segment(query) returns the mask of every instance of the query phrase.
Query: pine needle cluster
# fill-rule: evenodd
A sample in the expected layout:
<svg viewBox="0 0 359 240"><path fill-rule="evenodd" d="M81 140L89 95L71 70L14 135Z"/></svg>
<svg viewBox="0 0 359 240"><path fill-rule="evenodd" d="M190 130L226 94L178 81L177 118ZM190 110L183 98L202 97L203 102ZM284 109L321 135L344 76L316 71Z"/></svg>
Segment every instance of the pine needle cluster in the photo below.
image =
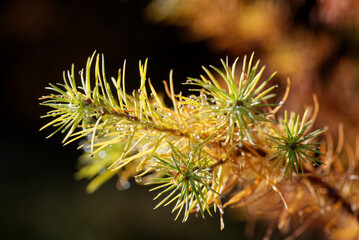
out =
<svg viewBox="0 0 359 240"><path fill-rule="evenodd" d="M158 194L155 199L159 202L155 208L172 204L173 212L177 211L176 219L182 214L185 222L192 212L198 212L203 217L219 210L222 229L224 207L245 207L249 215L272 215L281 230L294 218L306 223L296 227L292 236L299 235L312 220L324 217L336 231L339 223L334 221L336 214L344 214L357 219L357 202L348 202L342 186L337 186L331 168L338 165L340 150L333 152L329 134L323 135L323 129L312 130L318 109L318 105L314 96L315 108L306 110L303 115L285 112L283 119L276 114L288 97L290 81L282 99L279 103L269 102L274 100L276 86L269 84L275 73L265 80L261 80L265 67L259 68L259 61L253 64L253 55L248 59L244 57L241 73L236 74L238 58L231 66L227 61L221 61L224 70L211 66L212 71L203 67L205 74L198 78L189 78L185 84L190 86L194 94L187 96L175 92L171 70L168 83L164 82L166 92L172 103L170 107L165 105L163 97L155 89L147 75L147 61L139 62L140 88L128 93L125 82L125 61L117 76L107 81L103 55L94 53L88 60L85 68L77 77L73 65L70 71L64 72L64 84L50 84L51 95L40 98L42 105L52 108L44 117L53 119L41 129L53 126L55 130L49 137L58 132L65 134L64 145L81 139L80 148L86 152L79 160L80 169L76 175L78 179L87 178L91 180L86 190L91 193L117 174L119 190L129 188L129 178L134 177L139 184L151 185ZM349 166L350 174L342 181L348 194L353 194L351 182L355 166Z"/></svg>

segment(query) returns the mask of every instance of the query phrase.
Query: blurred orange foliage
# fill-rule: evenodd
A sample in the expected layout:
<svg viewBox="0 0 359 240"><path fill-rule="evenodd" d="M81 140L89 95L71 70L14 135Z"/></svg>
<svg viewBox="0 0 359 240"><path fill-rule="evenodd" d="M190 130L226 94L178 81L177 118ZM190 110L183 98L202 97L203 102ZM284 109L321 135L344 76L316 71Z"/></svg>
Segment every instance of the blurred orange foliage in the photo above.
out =
<svg viewBox="0 0 359 240"><path fill-rule="evenodd" d="M219 0L153 0L147 8L146 13L149 19L157 23L162 22L180 27L185 30L185 38L189 41L207 41L212 51L218 54L226 54L233 57L256 51L256 56L261 59L270 71L277 70L284 86L288 76L292 81L291 96L287 102L287 108L297 111L303 111L303 105L311 105L312 95L317 93L321 109L317 124L329 126L332 134L337 137L337 127L340 122L344 123L347 134L347 139L353 140L359 129L359 104L352 104L358 99L359 85L359 21L359 2L355 0L327 0L309 1L305 0L279 1Z"/></svg>

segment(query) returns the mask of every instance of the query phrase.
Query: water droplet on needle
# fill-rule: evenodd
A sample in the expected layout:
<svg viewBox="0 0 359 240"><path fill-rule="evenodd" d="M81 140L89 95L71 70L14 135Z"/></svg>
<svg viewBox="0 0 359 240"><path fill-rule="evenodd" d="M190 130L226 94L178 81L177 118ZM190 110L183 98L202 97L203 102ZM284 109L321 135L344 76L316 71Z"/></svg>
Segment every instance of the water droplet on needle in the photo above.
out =
<svg viewBox="0 0 359 240"><path fill-rule="evenodd" d="M141 176L135 176L135 180L137 183L141 183L142 181L142 180Z"/></svg>

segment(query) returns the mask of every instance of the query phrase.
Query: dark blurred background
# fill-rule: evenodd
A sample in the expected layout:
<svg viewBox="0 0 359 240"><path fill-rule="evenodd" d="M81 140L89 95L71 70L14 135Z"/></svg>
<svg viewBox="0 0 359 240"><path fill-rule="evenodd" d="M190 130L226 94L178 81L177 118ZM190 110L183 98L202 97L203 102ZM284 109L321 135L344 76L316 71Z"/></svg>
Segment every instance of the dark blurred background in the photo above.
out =
<svg viewBox="0 0 359 240"><path fill-rule="evenodd" d="M0 17L1 123L0 220L0 235L2 239L148 239L244 239L244 223L235 212L226 211L225 218L226 228L220 232L218 215L204 219L192 216L187 223L173 222L175 215L170 213L170 207L152 211L155 204L152 200L154 193L149 193L147 187L138 187L133 180L129 189L125 191L117 191L114 179L91 195L85 193L87 181L74 181L76 161L81 152L76 150L76 143L62 148L60 135L44 140L51 130L38 131L47 121L39 117L49 110L38 105L38 98L49 93L44 88L50 83L62 82L62 71L70 68L73 62L77 71L84 67L87 58L95 51L105 54L107 76L116 76L118 68L122 66L123 60L127 59L127 79L128 89L138 88L138 60L149 58L149 78L162 90L161 81L168 79L169 69L174 69L175 88L179 89L188 76L197 77L202 72L201 65L218 65L220 57L248 54L255 50L258 57L264 56L264 63L274 62L268 69L283 69L286 75L278 78L294 77L297 82L307 78L307 74L297 76L295 70L308 71L302 64L316 60L317 55L325 59L315 62L319 74L309 81L316 84L298 89L296 102L302 103L300 97L307 91L305 99L311 98L311 86L326 86L330 91L334 91L328 80L344 55L346 64L340 69L339 77L351 74L345 89L337 88L337 94L344 94L345 90L352 96L339 105L329 93L320 92L322 100L327 97L331 100L324 103L325 109L333 107L337 116L341 111L350 117L331 121L335 127L340 121L346 121L351 126L357 127L356 104L358 86L357 63L358 53L357 30L339 31L317 21L314 15L319 15L318 7L319 1L291 1L289 10L283 17L292 14L291 25L285 25L285 32L298 27L314 35L301 35L297 32L285 37L287 42L293 42L302 36L306 39L302 45L295 45L294 49L303 49L312 43L311 37L317 39L325 33L324 41L326 45L314 56L305 57L292 68L281 67L279 63L287 61L287 56L269 55L280 47L291 53L291 45L278 46L278 36L271 42L271 46L261 46L260 41L266 42L270 34L279 34L277 30L282 25L276 25L260 40L250 35L235 35L235 28L228 29L227 25L212 15L214 22L208 22L209 34L199 27L196 31L188 31L190 25L199 20L195 17L186 17L185 13L163 12L172 8L175 1L166 1L173 4L163 8L163 1L136 1L132 0L101 1L18 0L0 2ZM258 227L253 239L263 237L265 228ZM199 4L188 7L194 12L203 13ZM215 27L209 27L217 22L221 39L216 39ZM230 44L225 45L222 40L232 32ZM330 51L334 45L336 50L325 55L321 52ZM261 22L267 18L255 18L251 20ZM260 10L265 13L272 13L272 9ZM345 104L352 103L348 113ZM265 26L257 30L261 32L269 26ZM287 107L296 109L295 103ZM236 37L243 42L232 40ZM324 46L319 41L316 46Z"/></svg>

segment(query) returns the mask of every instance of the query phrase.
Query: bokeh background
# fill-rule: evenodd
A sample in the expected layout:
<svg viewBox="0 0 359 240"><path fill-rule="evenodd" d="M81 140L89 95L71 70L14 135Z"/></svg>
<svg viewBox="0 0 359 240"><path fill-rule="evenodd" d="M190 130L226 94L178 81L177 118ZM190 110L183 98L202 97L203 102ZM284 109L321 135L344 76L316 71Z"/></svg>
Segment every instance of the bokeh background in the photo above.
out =
<svg viewBox="0 0 359 240"><path fill-rule="evenodd" d="M0 180L0 239L7 239L181 239L243 239L245 235L245 223L239 212L225 211L226 229L220 232L218 215L203 220L192 215L188 223L173 222L174 216L168 207L153 211L155 193L149 193L147 187L138 187L133 180L129 189L125 191L117 191L115 178L91 195L85 193L86 181L75 181L73 176L76 171L76 159L82 153L76 150L76 143L62 148L60 135L44 140L51 130L37 131L47 121L39 118L49 109L38 106L38 98L49 93L44 89L50 83L62 82L62 71L70 68L73 62L78 72L84 66L87 58L95 50L105 54L108 76L116 76L118 69L127 58L127 78L128 90L138 87L138 60L149 58L149 78L162 90L161 81L167 79L170 69L174 70L175 88L180 90L187 77L196 77L202 73L201 65L219 65L219 59L227 56L231 59L256 52L255 57L267 66L268 73L276 70L279 74L276 79L280 91L285 89L287 76L292 80L291 94L284 108L302 112L305 106L312 105L312 94L317 93L321 107L317 123L319 127L328 126L335 138L339 123L344 123L347 140L351 142L359 131L359 30L358 2L354 0L313 0L271 1L171 0L137 1L133 0L101 1L17 0L0 2L0 92L1 129L0 142L1 163ZM259 223L254 232L253 239L262 239L266 228ZM315 233L308 233L300 239L319 238ZM281 239L279 233L275 232L273 239Z"/></svg>

